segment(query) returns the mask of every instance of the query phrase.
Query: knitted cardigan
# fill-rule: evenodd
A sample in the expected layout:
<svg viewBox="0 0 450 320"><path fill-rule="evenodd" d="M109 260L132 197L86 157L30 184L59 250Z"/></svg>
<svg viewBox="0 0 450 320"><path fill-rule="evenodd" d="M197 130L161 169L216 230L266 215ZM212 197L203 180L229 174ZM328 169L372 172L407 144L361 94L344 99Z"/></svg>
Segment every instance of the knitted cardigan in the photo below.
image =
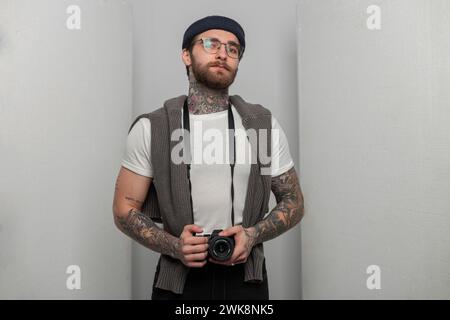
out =
<svg viewBox="0 0 450 320"><path fill-rule="evenodd" d="M162 222L165 231L177 237L181 235L185 225L195 223L192 221L189 185L186 163L175 164L171 160L171 151L179 141L171 141L171 133L177 129L182 129L181 113L187 96L183 95L165 101L164 106L152 112L138 116L131 125L130 130L139 119L145 117L151 121L151 160L154 174L152 183L142 207L142 212L147 215L155 222ZM265 142L260 142L260 135L256 134L256 139L249 139L252 151L252 159L254 154L258 161L252 161L243 213L242 227L247 228L262 220L267 212L271 189L271 176L266 173L261 175L261 168L269 169L271 164L267 159L271 160L271 112L260 105L247 103L239 95L232 95L230 100L242 118L242 124L246 131L253 128L257 133L259 129L267 129L267 136L261 135L266 141L265 160L262 164L259 155L260 145ZM180 294L183 292L185 281L190 269L179 260L166 255L161 254L159 259L154 282L156 287ZM245 264L245 282L261 282L263 278L263 268L264 256L263 243L254 246Z"/></svg>

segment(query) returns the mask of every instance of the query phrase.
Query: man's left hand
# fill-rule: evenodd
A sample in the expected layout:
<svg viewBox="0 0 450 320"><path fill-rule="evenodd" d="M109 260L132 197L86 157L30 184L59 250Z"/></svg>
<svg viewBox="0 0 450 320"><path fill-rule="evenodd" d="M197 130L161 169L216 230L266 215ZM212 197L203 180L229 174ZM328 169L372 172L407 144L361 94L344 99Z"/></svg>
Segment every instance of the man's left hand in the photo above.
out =
<svg viewBox="0 0 450 320"><path fill-rule="evenodd" d="M229 237L234 236L235 243L235 247L231 258L226 261L219 261L209 258L209 261L218 264L226 265L231 266L240 263L245 263L247 260L247 258L250 254L252 249L255 244L255 239L254 235L255 231L253 227L245 228L241 225L237 225L224 230L218 234L220 236L224 236Z"/></svg>

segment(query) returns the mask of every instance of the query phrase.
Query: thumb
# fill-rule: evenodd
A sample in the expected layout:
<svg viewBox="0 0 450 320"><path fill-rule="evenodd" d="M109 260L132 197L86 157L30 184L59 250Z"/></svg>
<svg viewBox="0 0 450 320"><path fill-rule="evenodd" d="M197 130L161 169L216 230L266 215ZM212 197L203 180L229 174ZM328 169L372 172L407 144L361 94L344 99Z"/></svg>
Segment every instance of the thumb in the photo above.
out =
<svg viewBox="0 0 450 320"><path fill-rule="evenodd" d="M189 225L186 225L184 229L186 231L190 232L191 234L194 233L199 233L203 232L203 230L200 226L193 224Z"/></svg>
<svg viewBox="0 0 450 320"><path fill-rule="evenodd" d="M238 233L241 229L241 227L239 226L234 226L229 228L228 228L219 233L220 236L224 236L226 237L231 236Z"/></svg>

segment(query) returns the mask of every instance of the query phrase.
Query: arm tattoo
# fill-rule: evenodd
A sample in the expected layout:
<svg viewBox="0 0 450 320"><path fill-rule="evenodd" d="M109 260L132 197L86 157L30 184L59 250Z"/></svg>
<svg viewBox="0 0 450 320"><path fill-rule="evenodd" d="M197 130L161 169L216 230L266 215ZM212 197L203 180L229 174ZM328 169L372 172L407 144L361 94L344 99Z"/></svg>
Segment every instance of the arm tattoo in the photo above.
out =
<svg viewBox="0 0 450 320"><path fill-rule="evenodd" d="M131 201L140 206L141 204L142 206L143 202L135 199L131 197L126 196L125 199L129 201Z"/></svg>
<svg viewBox="0 0 450 320"><path fill-rule="evenodd" d="M179 239L158 227L151 219L151 218L135 209L131 209L125 217L117 217L117 221L120 226L122 231L129 236L144 246L154 251L179 259L179 252L180 244Z"/></svg>
<svg viewBox="0 0 450 320"><path fill-rule="evenodd" d="M301 190L295 168L292 168L285 173L272 178L271 188L276 198L277 204L268 216L253 227L249 229L253 245L275 238L296 225L302 219L304 212L303 196Z"/></svg>

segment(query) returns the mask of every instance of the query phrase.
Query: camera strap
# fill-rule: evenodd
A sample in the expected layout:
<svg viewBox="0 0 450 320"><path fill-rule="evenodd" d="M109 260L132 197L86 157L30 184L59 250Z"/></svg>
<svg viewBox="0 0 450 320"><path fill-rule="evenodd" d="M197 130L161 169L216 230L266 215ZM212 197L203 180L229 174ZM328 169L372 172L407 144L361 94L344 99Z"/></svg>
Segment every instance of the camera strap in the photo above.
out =
<svg viewBox="0 0 450 320"><path fill-rule="evenodd" d="M232 199L231 216L232 226L234 226L234 182L233 180L234 176L235 158L236 160L235 133L234 135L235 127L231 104L229 103L228 113L229 145L230 150L229 154L230 158L231 182L231 201ZM183 152L187 152L184 159L187 160L187 175L189 182L190 197L192 221L194 221L193 211L192 192L192 187L190 177L191 159L190 138L188 141L188 136L184 136L183 139L184 147ZM190 127L189 112L187 102L187 98L184 103L183 112L183 124L184 134L186 134L186 129L190 134ZM186 144L186 140L188 143Z"/></svg>

